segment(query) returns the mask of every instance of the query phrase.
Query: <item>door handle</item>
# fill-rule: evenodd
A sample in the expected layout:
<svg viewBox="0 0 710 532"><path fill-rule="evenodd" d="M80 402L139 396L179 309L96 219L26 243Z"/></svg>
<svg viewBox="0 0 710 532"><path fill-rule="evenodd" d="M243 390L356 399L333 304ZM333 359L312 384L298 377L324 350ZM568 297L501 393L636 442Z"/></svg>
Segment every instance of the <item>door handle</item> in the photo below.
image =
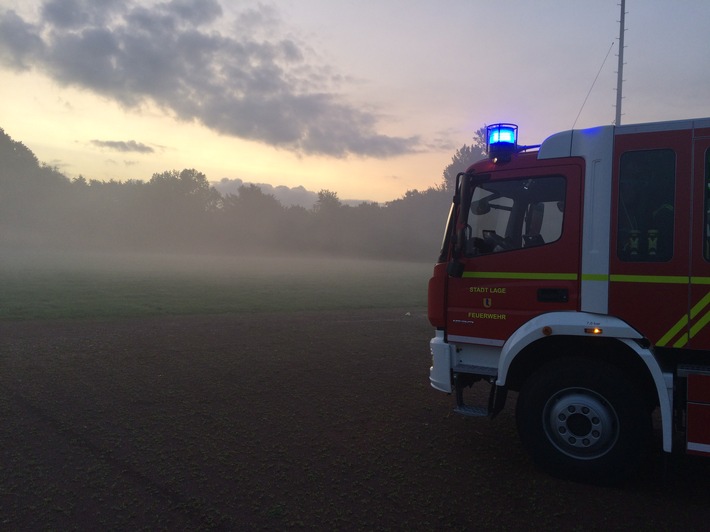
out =
<svg viewBox="0 0 710 532"><path fill-rule="evenodd" d="M568 289L558 288L540 288L537 292L537 300L540 302L550 302L567 303L569 300L569 294Z"/></svg>

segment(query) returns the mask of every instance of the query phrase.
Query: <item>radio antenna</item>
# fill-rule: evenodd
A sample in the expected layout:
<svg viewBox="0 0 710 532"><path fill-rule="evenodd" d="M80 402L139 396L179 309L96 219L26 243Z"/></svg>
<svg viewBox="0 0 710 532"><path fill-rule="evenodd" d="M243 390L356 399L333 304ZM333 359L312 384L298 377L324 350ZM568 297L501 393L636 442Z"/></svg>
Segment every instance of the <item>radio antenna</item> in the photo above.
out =
<svg viewBox="0 0 710 532"><path fill-rule="evenodd" d="M591 86L585 98L576 118L573 124L572 128L573 130L575 126L589 97L594 86L607 60L613 46L614 42L612 41L609 49Z"/></svg>
<svg viewBox="0 0 710 532"><path fill-rule="evenodd" d="M622 95L623 75L623 67L624 63L623 59L624 47L625 19L625 0L620 0L621 11L620 18L619 48L618 57L616 106L616 112L615 125L617 126L621 124Z"/></svg>

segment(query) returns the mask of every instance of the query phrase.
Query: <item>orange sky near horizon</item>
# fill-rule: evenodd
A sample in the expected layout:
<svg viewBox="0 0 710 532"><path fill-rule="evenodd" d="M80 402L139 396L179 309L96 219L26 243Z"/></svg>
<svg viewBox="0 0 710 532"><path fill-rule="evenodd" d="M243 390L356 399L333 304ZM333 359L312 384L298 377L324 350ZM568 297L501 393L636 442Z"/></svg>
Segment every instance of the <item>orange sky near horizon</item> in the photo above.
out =
<svg viewBox="0 0 710 532"><path fill-rule="evenodd" d="M163 170L196 168L214 183L226 178L285 187L335 191L342 200L390 201L409 191L438 185L457 148L472 143L473 132L485 123L517 122L522 144L539 144L547 135L573 127L589 127L613 122L617 63L618 7L616 0L594 2L546 0L532 4L519 0L500 5L463 1L394 0L368 4L353 1L291 0L275 3L180 0L160 3L125 2L113 13L102 13L88 0L0 0L0 127L15 140L22 142L44 163L56 167L70 178L144 180ZM710 116L706 98L710 65L704 21L710 19L710 4L697 0L671 5L660 1L636 2L627 1L623 123ZM111 60L116 86L101 78L101 46L116 46ZM161 75L134 67L132 62L150 54L154 43ZM130 56L127 51L138 40L146 50ZM250 47L260 49L259 55L234 57ZM685 39L664 41L659 35L683 34ZM180 49L178 37L191 38L192 46ZM187 81L185 64L200 74ZM159 25L173 24L163 37ZM192 55L200 52L206 59L197 61Z"/></svg>

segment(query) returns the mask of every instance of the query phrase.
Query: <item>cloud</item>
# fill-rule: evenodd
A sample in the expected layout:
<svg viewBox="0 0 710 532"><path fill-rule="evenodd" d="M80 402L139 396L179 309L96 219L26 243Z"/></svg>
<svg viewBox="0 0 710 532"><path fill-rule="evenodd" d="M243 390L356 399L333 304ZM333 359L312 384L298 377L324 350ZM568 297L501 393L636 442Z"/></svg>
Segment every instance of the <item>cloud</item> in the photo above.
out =
<svg viewBox="0 0 710 532"><path fill-rule="evenodd" d="M64 85L81 87L114 100L129 109L139 109L144 102L153 102L180 120L199 122L219 133L263 143L299 153L343 157L350 155L384 158L417 151L421 145L419 137L398 137L383 135L377 131L379 117L376 112L355 107L336 92L342 79L327 66L315 63L307 54L308 48L292 37L279 37L285 34L275 9L262 5L238 13L228 34L220 31L226 18L217 0L173 0L144 7L143 3L114 0L45 0L39 12L39 21L26 21L13 11L0 12L0 62L9 68L17 70L36 69Z"/></svg>
<svg viewBox="0 0 710 532"><path fill-rule="evenodd" d="M273 195L282 205L287 206L297 205L309 209L313 207L318 199L318 193L307 190L304 186L288 187L283 185L275 186L264 183L249 183L237 178L235 179L223 178L218 182L212 185L222 194L229 194L238 195L240 187L253 184L259 187L265 195Z"/></svg>
<svg viewBox="0 0 710 532"><path fill-rule="evenodd" d="M137 142L133 140L129 141L112 141L92 140L90 143L98 147L105 148L121 152L151 153L156 151L151 147L142 143Z"/></svg>
<svg viewBox="0 0 710 532"><path fill-rule="evenodd" d="M13 11L9 11L0 15L0 61L11 68L21 71L29 70L36 57L43 55L45 46L39 34L40 28L24 21Z"/></svg>
<svg viewBox="0 0 710 532"><path fill-rule="evenodd" d="M284 207L299 206L308 209L312 209L318 200L318 193L307 189L301 185L294 187L290 187L283 185L279 185L275 186L267 183L256 183L246 182L238 178L233 179L227 178L223 178L218 182L212 182L211 185L219 192L224 195L228 194L239 195L239 187L253 185L259 187L264 194L274 196ZM367 200L357 199L338 199L342 204L352 206L357 206L363 203L373 203Z"/></svg>

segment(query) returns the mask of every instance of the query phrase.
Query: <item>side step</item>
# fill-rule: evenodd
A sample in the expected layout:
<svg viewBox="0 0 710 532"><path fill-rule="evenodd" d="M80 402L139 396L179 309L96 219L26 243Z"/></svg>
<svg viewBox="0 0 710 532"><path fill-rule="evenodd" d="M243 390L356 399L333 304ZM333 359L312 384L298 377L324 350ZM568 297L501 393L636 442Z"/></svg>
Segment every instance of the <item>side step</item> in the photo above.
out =
<svg viewBox="0 0 710 532"><path fill-rule="evenodd" d="M488 417L489 413L488 407L482 406L470 406L463 404L462 405L458 405L454 408L454 412L460 414L470 417Z"/></svg>
<svg viewBox="0 0 710 532"><path fill-rule="evenodd" d="M498 373L497 368L464 364L458 364L452 368L455 373L465 373L487 378L491 377L496 378Z"/></svg>
<svg viewBox="0 0 710 532"><path fill-rule="evenodd" d="M680 377L686 377L690 374L701 374L710 375L710 366L706 366L686 364L679 364L677 368L677 375Z"/></svg>
<svg viewBox="0 0 710 532"><path fill-rule="evenodd" d="M497 368L461 364L457 364L453 369L454 373L454 381L456 397L456 405L454 412L471 417L488 417L494 415L498 410L494 411L494 406L496 387L495 382L497 375ZM489 382L491 387L487 406L474 406L466 405L463 398L463 391L464 387L470 386L478 380L485 380Z"/></svg>

